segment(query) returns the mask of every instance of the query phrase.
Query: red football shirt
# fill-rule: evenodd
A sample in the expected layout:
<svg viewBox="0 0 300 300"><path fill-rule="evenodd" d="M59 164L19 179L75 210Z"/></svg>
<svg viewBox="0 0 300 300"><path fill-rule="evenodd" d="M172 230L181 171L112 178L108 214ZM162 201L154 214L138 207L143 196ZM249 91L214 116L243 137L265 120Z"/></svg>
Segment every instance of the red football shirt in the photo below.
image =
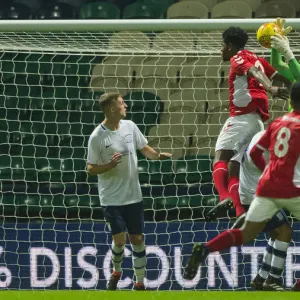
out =
<svg viewBox="0 0 300 300"><path fill-rule="evenodd" d="M247 76L248 70L252 67L256 67L266 74L267 77L271 79L276 74L276 70L264 59L258 56L252 52L247 50L238 51L238 54L234 56L230 59L231 64L231 68L228 79L230 98L230 102L229 106L230 112L230 116L233 116L247 114L253 112L258 112L261 116L263 121L267 121L269 117L268 108L268 99L264 87L252 76Z"/></svg>
<svg viewBox="0 0 300 300"><path fill-rule="evenodd" d="M270 159L269 164L266 168L258 184L256 193L258 196L274 198L287 198L300 197L300 113L293 112L277 119L270 125L265 133L257 143L257 147L262 149L269 150L270 154Z"/></svg>

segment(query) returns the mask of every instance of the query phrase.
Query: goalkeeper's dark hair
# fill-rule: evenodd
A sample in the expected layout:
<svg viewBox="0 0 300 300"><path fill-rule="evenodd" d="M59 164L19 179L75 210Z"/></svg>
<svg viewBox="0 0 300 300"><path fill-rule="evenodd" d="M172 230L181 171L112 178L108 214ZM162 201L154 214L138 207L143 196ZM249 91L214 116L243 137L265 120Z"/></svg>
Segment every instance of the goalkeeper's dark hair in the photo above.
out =
<svg viewBox="0 0 300 300"><path fill-rule="evenodd" d="M222 36L224 43L228 44L229 43L233 44L235 46L240 49L245 47L246 44L248 40L248 35L244 30L239 27L234 27L232 26L223 32Z"/></svg>
<svg viewBox="0 0 300 300"><path fill-rule="evenodd" d="M112 104L116 101L117 101L120 96L121 98L121 94L117 92L109 92L111 93L106 93L100 96L99 103L101 111L105 112L110 106Z"/></svg>
<svg viewBox="0 0 300 300"><path fill-rule="evenodd" d="M300 109L300 82L296 82L291 86L290 95L291 100L293 103L294 108Z"/></svg>

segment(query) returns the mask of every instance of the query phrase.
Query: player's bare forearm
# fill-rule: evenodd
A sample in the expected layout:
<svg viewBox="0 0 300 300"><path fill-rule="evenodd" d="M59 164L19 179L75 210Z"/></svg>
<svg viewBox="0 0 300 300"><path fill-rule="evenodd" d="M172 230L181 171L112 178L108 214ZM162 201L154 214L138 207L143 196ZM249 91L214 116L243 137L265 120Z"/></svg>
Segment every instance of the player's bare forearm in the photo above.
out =
<svg viewBox="0 0 300 300"><path fill-rule="evenodd" d="M148 145L145 146L145 147L140 150L143 155L149 159L154 160L158 160L159 158L159 153L153 149L153 148Z"/></svg>
<svg viewBox="0 0 300 300"><path fill-rule="evenodd" d="M112 163L111 162L103 165L93 164L88 164L87 169L88 174L93 176L95 175L102 174L112 169L113 167Z"/></svg>
<svg viewBox="0 0 300 300"><path fill-rule="evenodd" d="M248 75L252 76L263 85L266 91L267 91L272 87L272 83L270 79L261 71L257 68L253 66L248 71Z"/></svg>
<svg viewBox="0 0 300 300"><path fill-rule="evenodd" d="M146 157L151 160L162 160L170 158L173 155L169 153L159 153L151 147L148 145L145 146L145 147L140 150L142 154Z"/></svg>
<svg viewBox="0 0 300 300"><path fill-rule="evenodd" d="M112 156L111 160L109 163L101 165L97 164L89 164L88 162L87 170L90 176L91 175L96 175L104 173L116 167L122 160L122 154L117 152L115 152Z"/></svg>
<svg viewBox="0 0 300 300"><path fill-rule="evenodd" d="M248 76L252 76L258 80L264 87L266 91L270 93L273 97L277 97L281 99L286 100L289 98L289 94L287 88L285 87L280 87L272 86L272 83L268 77L261 71L257 68L255 67L251 67L248 71ZM288 84L290 83L287 79L280 75L278 75L280 79Z"/></svg>

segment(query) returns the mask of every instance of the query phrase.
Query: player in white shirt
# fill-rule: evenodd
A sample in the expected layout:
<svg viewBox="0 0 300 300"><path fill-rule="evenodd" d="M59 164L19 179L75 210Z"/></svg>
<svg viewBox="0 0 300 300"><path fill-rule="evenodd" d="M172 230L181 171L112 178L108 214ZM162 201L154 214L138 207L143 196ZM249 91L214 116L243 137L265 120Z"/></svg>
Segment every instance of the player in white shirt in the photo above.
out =
<svg viewBox="0 0 300 300"><path fill-rule="evenodd" d="M270 238L267 246L264 252L263 260L257 276L250 283L251 287L257 290L284 290L279 282L282 272L288 247L292 238L292 230L290 226L284 210L280 210L265 225L264 232L270 233ZM255 134L245 152L240 163L240 182L239 189L240 199L246 211L248 210L250 205L254 198L259 179L262 173L255 165L250 157L250 153L252 149L263 135L265 131L261 131ZM265 161L269 161L268 152L264 152ZM237 226L238 222L238 218L232 228L240 227L242 223Z"/></svg>
<svg viewBox="0 0 300 300"><path fill-rule="evenodd" d="M123 120L126 116L126 110L127 106L122 97L119 93L106 93L100 97L100 108L105 113L105 118L103 122L95 128L89 139L88 146L87 168L89 175L98 175L98 185L100 201L103 208L105 220L112 233L112 253L113 271L110 279L107 285L107 289L116 291L118 282L122 273L121 265L124 257L124 248L126 241L126 230L132 247L132 257L133 265L136 281L134 286L135 290L144 290L144 277L146 265L146 255L143 235L144 223L143 199L139 182L136 150L140 150L143 155L152 160L163 160L171 157L171 153L158 153L147 144L147 140L133 122L129 120Z"/></svg>
<svg viewBox="0 0 300 300"><path fill-rule="evenodd" d="M244 205L250 205L254 197L258 182L261 175L261 171L255 166L250 156L250 152L253 147L264 133L266 131L261 131L255 134L245 152L240 163L240 171L239 180L240 178L239 192L241 203ZM267 155L269 154L265 153L266 159L268 159Z"/></svg>

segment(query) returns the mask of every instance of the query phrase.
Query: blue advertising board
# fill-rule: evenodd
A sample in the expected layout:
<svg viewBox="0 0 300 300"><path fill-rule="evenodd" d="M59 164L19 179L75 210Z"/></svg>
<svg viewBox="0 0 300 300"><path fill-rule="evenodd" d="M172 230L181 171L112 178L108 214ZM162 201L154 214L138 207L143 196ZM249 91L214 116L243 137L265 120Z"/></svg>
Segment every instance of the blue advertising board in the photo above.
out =
<svg viewBox="0 0 300 300"><path fill-rule="evenodd" d="M111 271L111 253L110 249L111 237L107 227L104 223L72 223L45 222L41 223L3 223L0 232L0 289L105 289L106 283ZM266 242L266 236L262 233L254 243L240 248L234 247L222 254L216 253L210 255L193 281L183 281L183 268L191 251L194 242L204 242L213 237L228 227L228 223L175 222L157 223L152 223L146 223L145 231L147 250L147 270L145 282L149 289L170 290L195 289L208 290L244 290L248 288L251 277L256 275ZM300 277L300 245L299 238L297 242L293 241L289 250L284 274L286 287L290 287L293 283L295 278ZM132 289L133 276L130 245L126 244L122 279L119 283L119 289ZM300 230L300 223L294 223L293 228L297 234Z"/></svg>

